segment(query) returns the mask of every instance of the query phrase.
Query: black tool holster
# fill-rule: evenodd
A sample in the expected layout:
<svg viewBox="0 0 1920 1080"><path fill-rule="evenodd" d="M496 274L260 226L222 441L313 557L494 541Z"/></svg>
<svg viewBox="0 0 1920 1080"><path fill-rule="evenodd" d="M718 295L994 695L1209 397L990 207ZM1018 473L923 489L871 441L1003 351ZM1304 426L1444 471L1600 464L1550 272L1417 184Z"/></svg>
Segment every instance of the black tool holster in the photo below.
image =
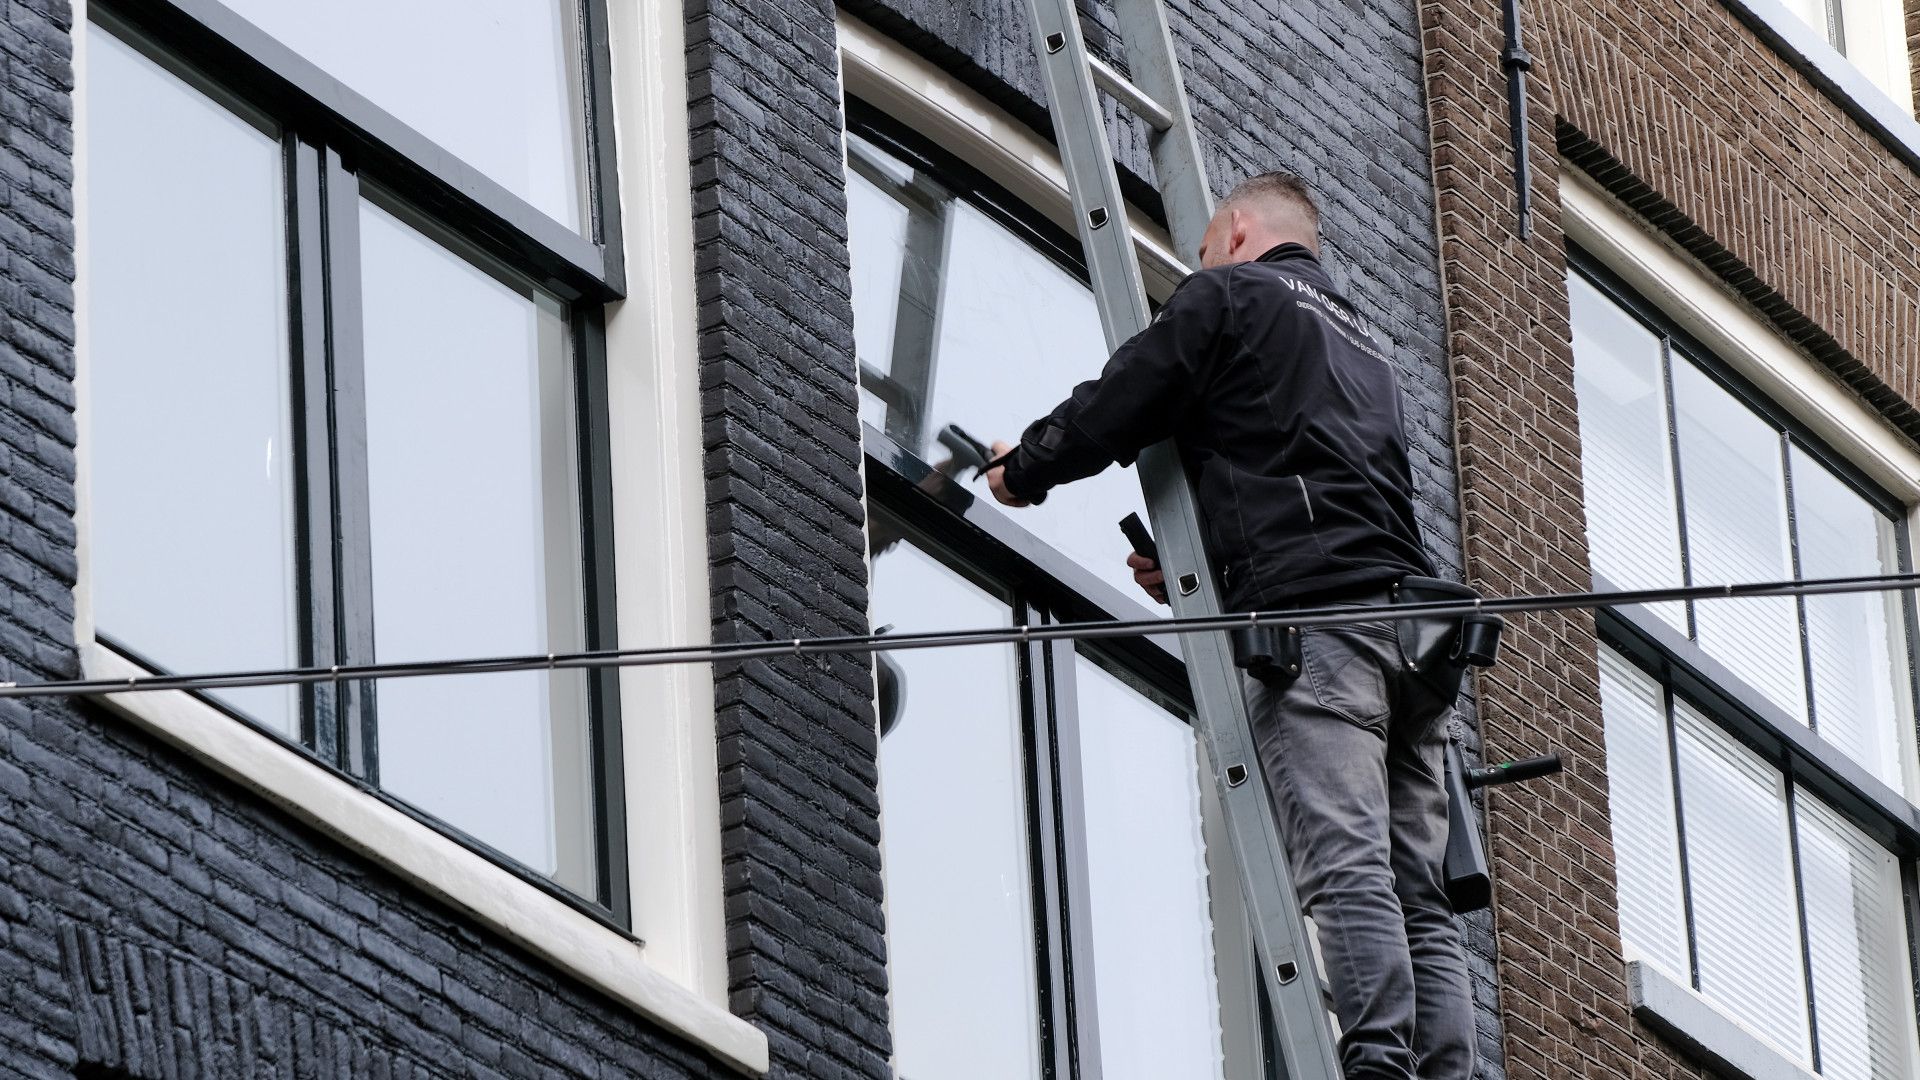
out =
<svg viewBox="0 0 1920 1080"><path fill-rule="evenodd" d="M1285 685L1300 675L1302 659L1299 627L1252 626L1233 629L1230 633L1235 663L1254 678L1271 685Z"/></svg>

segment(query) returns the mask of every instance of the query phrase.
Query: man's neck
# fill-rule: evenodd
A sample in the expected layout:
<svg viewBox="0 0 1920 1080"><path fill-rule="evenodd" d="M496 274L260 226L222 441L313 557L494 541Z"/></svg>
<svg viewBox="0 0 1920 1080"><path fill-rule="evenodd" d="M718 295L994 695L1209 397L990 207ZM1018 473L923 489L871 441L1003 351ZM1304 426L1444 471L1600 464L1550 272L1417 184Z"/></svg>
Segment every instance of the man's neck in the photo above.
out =
<svg viewBox="0 0 1920 1080"><path fill-rule="evenodd" d="M1318 254L1313 246L1297 239L1286 238L1275 240L1264 248L1258 249L1260 253L1253 261L1273 261L1281 258L1305 256L1316 259Z"/></svg>

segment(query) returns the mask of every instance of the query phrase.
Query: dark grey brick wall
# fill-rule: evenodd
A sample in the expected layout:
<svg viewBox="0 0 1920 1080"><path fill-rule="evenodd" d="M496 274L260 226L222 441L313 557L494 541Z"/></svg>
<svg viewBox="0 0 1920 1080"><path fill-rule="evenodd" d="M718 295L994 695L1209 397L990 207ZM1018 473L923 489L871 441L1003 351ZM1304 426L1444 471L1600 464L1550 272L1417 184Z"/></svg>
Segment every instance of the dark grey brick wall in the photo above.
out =
<svg viewBox="0 0 1920 1080"><path fill-rule="evenodd" d="M865 632L867 602L839 98L832 0L688 0L688 55L706 482L715 640L722 642ZM776 1077L885 1077L889 1052L877 813L877 743L870 669L862 657L726 665L716 671L728 941L733 1009L768 1031Z"/></svg>
<svg viewBox="0 0 1920 1080"><path fill-rule="evenodd" d="M0 702L0 1075L53 1078L81 1075L128 1077L721 1077L735 1074L447 910L96 706ZM0 680L73 676L72 589L75 573L71 14L64 0L11 0L0 33L0 250Z"/></svg>
<svg viewBox="0 0 1920 1080"><path fill-rule="evenodd" d="M720 1077L738 1075L425 897L98 709L0 704L0 987L0 1076L69 1077L75 1068L116 1069L138 1078L255 1076L320 1077ZM55 669L24 661L7 650L8 676L52 674Z"/></svg>
<svg viewBox="0 0 1920 1080"><path fill-rule="evenodd" d="M1312 185L1324 209L1325 262L1337 281L1395 342L1402 366L1421 523L1428 547L1443 575L1460 579L1462 568L1458 491L1418 10L1413 0L1167 0L1211 183L1221 195L1243 176L1277 167L1299 173ZM844 0L849 10L937 63L1041 133L1051 130L1022 0ZM1502 1076L1491 922L1484 914L1466 921L1482 1027L1483 1077ZM1151 176L1141 127L1108 104L1109 128L1119 159L1133 170L1123 181L1135 202L1156 207L1143 178ZM1117 60L1112 17L1104 5L1081 0L1090 48ZM1477 759L1478 739L1470 701L1456 732Z"/></svg>

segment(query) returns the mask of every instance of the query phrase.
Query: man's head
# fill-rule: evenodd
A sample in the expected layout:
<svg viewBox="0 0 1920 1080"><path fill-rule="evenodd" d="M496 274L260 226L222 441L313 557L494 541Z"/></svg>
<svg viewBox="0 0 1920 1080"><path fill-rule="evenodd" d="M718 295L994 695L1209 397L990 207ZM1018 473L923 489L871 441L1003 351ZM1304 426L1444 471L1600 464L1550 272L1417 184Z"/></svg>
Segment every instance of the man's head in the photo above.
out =
<svg viewBox="0 0 1920 1080"><path fill-rule="evenodd" d="M1277 171L1255 175L1240 182L1220 204L1208 226L1198 254L1203 270L1256 259L1274 246L1289 242L1298 243L1319 254L1319 212L1305 183L1293 174Z"/></svg>

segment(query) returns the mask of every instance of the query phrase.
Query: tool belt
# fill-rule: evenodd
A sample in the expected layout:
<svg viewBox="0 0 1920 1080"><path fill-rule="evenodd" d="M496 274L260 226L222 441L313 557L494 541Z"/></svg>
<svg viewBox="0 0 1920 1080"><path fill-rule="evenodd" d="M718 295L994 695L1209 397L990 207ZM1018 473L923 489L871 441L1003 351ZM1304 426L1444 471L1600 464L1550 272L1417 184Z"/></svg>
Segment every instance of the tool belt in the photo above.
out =
<svg viewBox="0 0 1920 1080"><path fill-rule="evenodd" d="M1503 621L1498 615L1474 614L1463 616L1413 616L1381 619L1394 623L1401 659L1405 666L1437 681L1450 678L1456 687L1467 666L1487 667L1495 663ZM1290 626L1253 626L1231 631L1235 663L1256 679L1279 686L1290 682L1301 674L1301 628ZM1479 593L1463 585L1439 579L1409 576L1389 586L1389 606L1476 600Z"/></svg>

